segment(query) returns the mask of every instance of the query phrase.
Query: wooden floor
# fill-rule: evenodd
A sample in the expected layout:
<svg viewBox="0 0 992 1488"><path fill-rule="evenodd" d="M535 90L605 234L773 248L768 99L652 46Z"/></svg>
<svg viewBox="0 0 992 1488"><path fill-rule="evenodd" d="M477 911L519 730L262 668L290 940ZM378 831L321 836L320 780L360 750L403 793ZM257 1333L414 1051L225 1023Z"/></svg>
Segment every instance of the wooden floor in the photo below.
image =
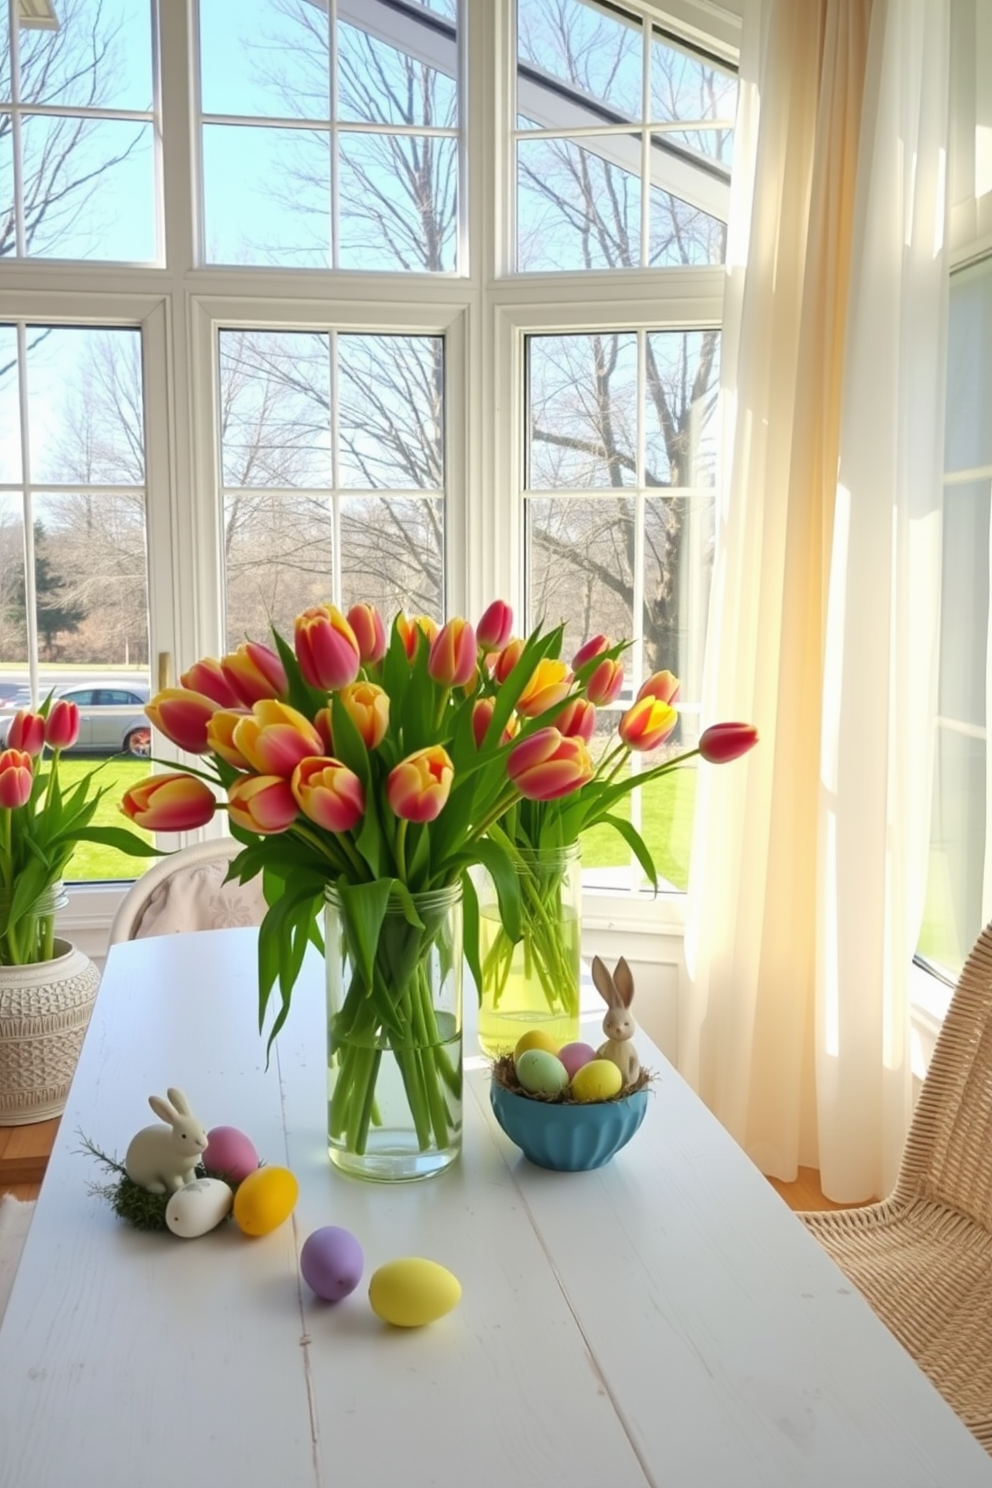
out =
<svg viewBox="0 0 992 1488"><path fill-rule="evenodd" d="M50 1153L58 1131L60 1121L56 1118L39 1124L7 1127L0 1126L0 1195L9 1193L21 1199L37 1197ZM793 1210L835 1209L843 1207L824 1197L820 1189L818 1171L810 1168L800 1168L797 1181L789 1183L768 1179Z"/></svg>

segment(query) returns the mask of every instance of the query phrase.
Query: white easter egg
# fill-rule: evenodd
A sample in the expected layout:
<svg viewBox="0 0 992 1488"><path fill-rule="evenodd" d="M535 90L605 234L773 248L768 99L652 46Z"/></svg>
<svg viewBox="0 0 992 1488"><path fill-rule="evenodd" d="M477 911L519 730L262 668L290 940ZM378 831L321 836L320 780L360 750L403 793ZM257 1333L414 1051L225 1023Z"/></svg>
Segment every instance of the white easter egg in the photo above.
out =
<svg viewBox="0 0 992 1488"><path fill-rule="evenodd" d="M231 1210L234 1191L222 1180L210 1177L197 1179L187 1184L173 1194L168 1203L165 1215L166 1223L171 1232L183 1238L196 1238L215 1228Z"/></svg>

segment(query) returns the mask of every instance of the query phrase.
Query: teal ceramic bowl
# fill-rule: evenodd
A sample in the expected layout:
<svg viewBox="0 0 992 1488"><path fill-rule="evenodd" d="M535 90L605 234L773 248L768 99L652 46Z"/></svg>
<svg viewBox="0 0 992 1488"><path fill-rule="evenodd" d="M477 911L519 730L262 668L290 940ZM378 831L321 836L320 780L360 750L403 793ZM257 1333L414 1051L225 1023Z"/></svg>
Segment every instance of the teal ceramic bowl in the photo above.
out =
<svg viewBox="0 0 992 1488"><path fill-rule="evenodd" d="M603 1166L631 1139L643 1121L647 1109L648 1091L642 1090L620 1100L583 1104L566 1104L535 1100L508 1090L493 1081L490 1086L491 1102L498 1124L530 1161L543 1167L561 1171L583 1171Z"/></svg>

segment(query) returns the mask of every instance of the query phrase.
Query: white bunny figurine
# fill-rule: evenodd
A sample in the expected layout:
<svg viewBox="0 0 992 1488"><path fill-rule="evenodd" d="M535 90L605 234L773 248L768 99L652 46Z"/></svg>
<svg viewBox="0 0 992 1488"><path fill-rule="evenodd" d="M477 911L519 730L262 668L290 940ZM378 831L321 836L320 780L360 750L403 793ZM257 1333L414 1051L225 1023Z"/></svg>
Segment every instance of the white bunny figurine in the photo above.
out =
<svg viewBox="0 0 992 1488"><path fill-rule="evenodd" d="M156 1194L177 1191L194 1178L196 1165L207 1144L207 1131L192 1113L188 1101L181 1090L169 1087L166 1099L153 1095L148 1098L150 1107L167 1125L146 1126L131 1139L125 1158L125 1167L128 1177L138 1186Z"/></svg>
<svg viewBox="0 0 992 1488"><path fill-rule="evenodd" d="M630 1008L634 992L633 978L626 960L621 956L612 975L598 956L593 958L591 970L594 983L608 1005L602 1028L608 1039L597 1050L597 1057L610 1060L619 1068L625 1087L637 1080L640 1072L639 1060L632 1040L636 1026Z"/></svg>

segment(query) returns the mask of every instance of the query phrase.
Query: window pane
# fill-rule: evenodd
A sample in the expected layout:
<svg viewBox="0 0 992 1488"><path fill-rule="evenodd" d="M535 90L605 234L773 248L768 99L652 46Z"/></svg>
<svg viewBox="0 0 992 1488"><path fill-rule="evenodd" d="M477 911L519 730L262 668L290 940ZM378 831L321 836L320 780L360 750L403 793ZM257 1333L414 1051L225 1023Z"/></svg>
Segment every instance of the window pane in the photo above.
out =
<svg viewBox="0 0 992 1488"><path fill-rule="evenodd" d="M447 74L398 48L388 45L355 26L339 24L337 56L340 118L344 120L454 128L457 124L456 52L453 44L449 47L451 72Z"/></svg>
<svg viewBox="0 0 992 1488"><path fill-rule="evenodd" d="M0 677L5 684L27 685L27 628L24 573L24 531L22 498L16 494L0 493L0 655L4 664ZM0 698L0 707L5 699Z"/></svg>
<svg viewBox="0 0 992 1488"><path fill-rule="evenodd" d="M223 484L233 487L329 487L333 481L330 442L330 338L325 334L305 332L268 332L239 329L219 332L219 405Z"/></svg>
<svg viewBox="0 0 992 1488"><path fill-rule="evenodd" d="M204 174L205 254L208 263L269 265L302 268L330 267L331 239L329 138L326 132L207 124L203 129Z"/></svg>
<svg viewBox="0 0 992 1488"><path fill-rule="evenodd" d="M443 340L432 337L339 335L338 339L340 410L340 479L343 487L438 490L444 486L442 415L444 388Z"/></svg>
<svg viewBox="0 0 992 1488"><path fill-rule="evenodd" d="M645 405L647 484L658 486L713 485L716 477L717 403L719 376L719 331L713 330L698 332L656 332L647 334Z"/></svg>
<svg viewBox="0 0 992 1488"><path fill-rule="evenodd" d="M20 97L22 104L37 103L53 107L72 107L146 111L152 108L153 96L151 57L151 8L147 0L56 0L57 27L53 29L20 27L18 36L20 61Z"/></svg>
<svg viewBox="0 0 992 1488"><path fill-rule="evenodd" d="M711 499L680 496L646 500L644 514L644 603L641 629L644 645L644 671L646 675L666 668L680 678L682 702L698 702L701 690L701 675L713 557L714 511Z"/></svg>
<svg viewBox="0 0 992 1488"><path fill-rule="evenodd" d="M634 505L630 499L594 498L529 498L526 507L527 522L528 628L542 622L567 625L564 655L569 656L588 637L602 633L617 639L633 639L633 569L635 518Z"/></svg>
<svg viewBox="0 0 992 1488"><path fill-rule="evenodd" d="M20 431L18 405L16 329L12 326L0 325L0 482L6 483L20 480L22 475Z"/></svg>
<svg viewBox="0 0 992 1488"><path fill-rule="evenodd" d="M339 140L340 198L340 267L353 269L452 272L456 267L457 151L455 139L432 136L342 133Z"/></svg>
<svg viewBox="0 0 992 1488"><path fill-rule="evenodd" d="M532 489L577 489L631 485L636 480L637 402L637 343L635 334L536 336L528 339L529 403L527 450L527 486Z"/></svg>
<svg viewBox="0 0 992 1488"><path fill-rule="evenodd" d="M580 144L564 139L521 140L518 144L517 262L521 272L637 267L641 262L640 243L641 183L638 173L640 150L638 138L630 136L604 136L584 139Z"/></svg>
<svg viewBox="0 0 992 1488"><path fill-rule="evenodd" d="M96 494L36 494L34 501L35 547L35 575L40 658L45 662L99 670L125 668L144 684L148 679L148 613L144 493Z"/></svg>
<svg viewBox="0 0 992 1488"><path fill-rule="evenodd" d="M201 0L201 80L205 239L204 252L207 263L450 273L457 267L458 53L452 26L456 6L444 0L435 7L384 4L321 7L297 0L275 5L272 0ZM300 120L300 128L225 123L224 118ZM391 133L396 128L451 131L444 135ZM382 125L382 132L355 131L354 124Z"/></svg>
<svg viewBox="0 0 992 1488"><path fill-rule="evenodd" d="M144 443L140 331L128 329L28 326L26 330L28 413L33 479L38 482L142 485L144 481Z"/></svg>
<svg viewBox="0 0 992 1488"><path fill-rule="evenodd" d="M726 242L726 224L668 192L652 186L650 196L649 261L652 267L674 267L724 262Z"/></svg>
<svg viewBox="0 0 992 1488"><path fill-rule="evenodd" d="M328 6L305 4L282 7L269 0L199 0L201 101L204 113L327 120L330 114Z"/></svg>
<svg viewBox="0 0 992 1488"><path fill-rule="evenodd" d="M949 305L949 342L945 445L945 464L947 471L969 470L992 463L992 352L992 261L987 261L954 275Z"/></svg>
<svg viewBox="0 0 992 1488"><path fill-rule="evenodd" d="M24 230L26 250L34 256L67 259L150 262L156 253L153 126L128 120L88 120L80 117L26 116L22 121L24 189Z"/></svg>
<svg viewBox="0 0 992 1488"><path fill-rule="evenodd" d="M444 468L443 447L444 345L441 337L317 332L266 332L246 330L221 331L219 405L225 486L224 505L228 644L268 633L270 618L288 635L297 614L308 605L328 600L346 608L359 601L374 602L388 615L399 609L444 618ZM294 483L309 489L297 492L286 489ZM399 495L404 490L428 495Z"/></svg>
<svg viewBox="0 0 992 1488"><path fill-rule="evenodd" d="M345 608L362 601L376 604L386 618L401 609L410 614L426 614L441 622L444 617L443 562L443 503L440 499L348 498L341 503L342 561L342 598Z"/></svg>
<svg viewBox="0 0 992 1488"><path fill-rule="evenodd" d="M660 37L656 32L652 38L651 55L651 121L661 123L722 121L732 125L736 115L737 101L737 78L732 74L687 54ZM732 128L721 131L724 137L722 144L704 152L729 163L729 145L732 138Z"/></svg>
<svg viewBox="0 0 992 1488"><path fill-rule="evenodd" d="M576 0L518 0L517 14L518 60L566 84L577 97L595 100L626 119L642 117L642 27L634 18L608 15Z"/></svg>
<svg viewBox="0 0 992 1488"><path fill-rule="evenodd" d="M331 595L334 547L332 502L330 498L281 492L229 492L224 501L226 594L226 644L231 650L247 638L266 640L272 623L286 636L291 638L294 618L306 607L325 601Z"/></svg>
<svg viewBox="0 0 992 1488"><path fill-rule="evenodd" d="M988 410L992 393L992 259L952 276L950 294L942 560L941 615L938 705L927 896L918 952L954 978L988 917L987 889L988 815L987 786L990 524L992 501L992 436L989 432Z"/></svg>

